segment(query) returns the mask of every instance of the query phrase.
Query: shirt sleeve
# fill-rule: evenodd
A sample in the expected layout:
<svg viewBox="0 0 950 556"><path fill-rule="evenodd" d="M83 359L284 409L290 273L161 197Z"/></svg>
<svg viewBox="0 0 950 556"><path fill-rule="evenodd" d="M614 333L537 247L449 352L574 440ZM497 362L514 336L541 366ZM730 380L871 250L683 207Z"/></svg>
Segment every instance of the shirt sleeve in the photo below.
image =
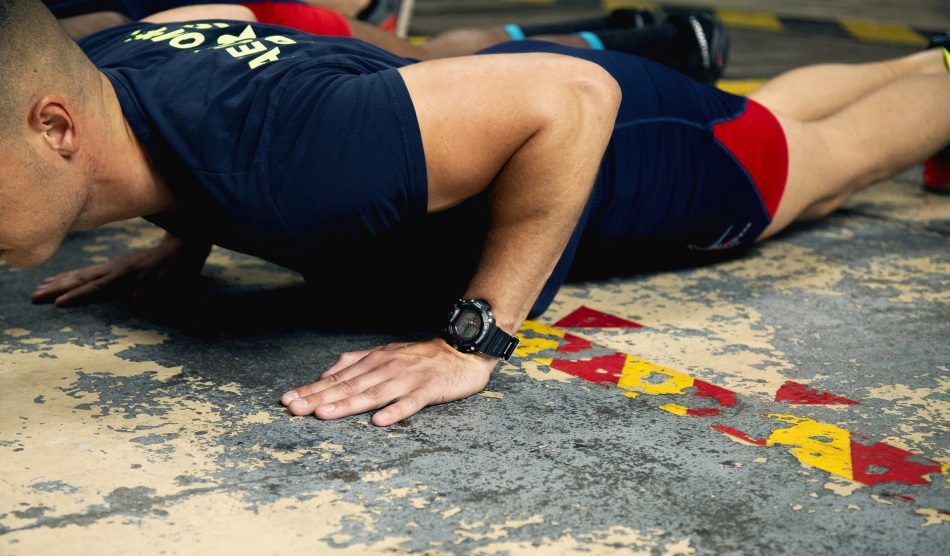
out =
<svg viewBox="0 0 950 556"><path fill-rule="evenodd" d="M322 66L318 71L305 71L296 76L283 94L275 113L267 158L268 179L275 208L287 229L305 243L318 242L323 245L359 243L388 236L403 226L416 224L425 217L427 210L427 176L420 130L408 92L397 69L387 69L365 73L344 66L333 72Z"/></svg>

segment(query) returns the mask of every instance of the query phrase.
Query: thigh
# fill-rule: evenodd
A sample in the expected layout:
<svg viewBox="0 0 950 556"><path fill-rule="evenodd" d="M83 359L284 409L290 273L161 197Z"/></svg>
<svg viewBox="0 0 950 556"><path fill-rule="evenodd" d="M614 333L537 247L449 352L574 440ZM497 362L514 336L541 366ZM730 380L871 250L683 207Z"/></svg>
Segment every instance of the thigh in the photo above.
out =
<svg viewBox="0 0 950 556"><path fill-rule="evenodd" d="M844 156L832 157L831 153L842 153L833 146L840 142L826 133L820 125L805 123L777 111L772 112L780 124L786 138L788 157L788 175L785 189L771 223L759 239L764 239L778 233L797 220L813 219L823 217L838 207L850 194L851 175L854 165Z"/></svg>

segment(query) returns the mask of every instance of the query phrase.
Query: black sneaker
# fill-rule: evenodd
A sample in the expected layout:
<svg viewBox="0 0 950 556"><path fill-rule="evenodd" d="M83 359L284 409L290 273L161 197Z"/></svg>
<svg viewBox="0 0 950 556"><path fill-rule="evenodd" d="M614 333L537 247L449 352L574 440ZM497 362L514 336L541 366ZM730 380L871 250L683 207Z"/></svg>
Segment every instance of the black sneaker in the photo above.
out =
<svg viewBox="0 0 950 556"><path fill-rule="evenodd" d="M950 52L950 32L947 33L930 37L928 44L928 48L934 48L941 47L946 49Z"/></svg>
<svg viewBox="0 0 950 556"><path fill-rule="evenodd" d="M637 9L618 9L611 12L607 19L607 29L614 29L642 28L662 24L666 19L666 14L659 10Z"/></svg>
<svg viewBox="0 0 950 556"><path fill-rule="evenodd" d="M698 82L709 84L714 84L722 76L727 62L731 39L729 31L723 22L711 14L704 12L697 12L687 15L675 16L671 15L669 19L679 18L680 26L687 29L693 40L693 50L681 70Z"/></svg>

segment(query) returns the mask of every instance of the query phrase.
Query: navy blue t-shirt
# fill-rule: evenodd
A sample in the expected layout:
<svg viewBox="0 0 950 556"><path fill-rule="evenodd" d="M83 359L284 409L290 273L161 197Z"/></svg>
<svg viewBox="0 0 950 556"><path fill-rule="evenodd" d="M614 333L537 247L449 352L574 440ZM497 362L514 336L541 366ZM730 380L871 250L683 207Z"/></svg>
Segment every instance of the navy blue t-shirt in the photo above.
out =
<svg viewBox="0 0 950 556"><path fill-rule="evenodd" d="M180 238L201 240L268 260L302 273L308 282L353 313L377 307L382 300L405 305L394 316L410 311L436 320L463 291L475 271L488 225L488 195L481 194L449 210L427 215L427 175L419 128L408 92L396 69L413 62L354 39L319 37L281 27L232 21L167 25L129 24L90 36L79 43L112 82L128 121L148 151L176 199L176 212L148 218ZM645 266L647 259L672 256L694 260L707 256L690 246L711 244L728 228L762 207L756 191L730 153L714 142L712 126L742 113L746 100L697 83L663 66L615 52L580 50L526 41L498 46L489 52L551 51L586 58L605 67L622 84L623 100L614 133L585 212L555 270L531 311L533 317L545 310L570 272L596 276Z"/></svg>
<svg viewBox="0 0 950 556"><path fill-rule="evenodd" d="M462 292L475 269L488 219L484 194L447 212L427 217L427 174L420 133L412 103L397 68L413 62L354 39L315 36L283 27L228 21L161 25L134 23L103 31L80 41L80 45L112 83L134 134L142 141L176 200L176 211L147 218L177 236L207 242L268 260L299 272L320 290L334 292L334 299L401 299L417 311L440 316Z"/></svg>
<svg viewBox="0 0 950 556"><path fill-rule="evenodd" d="M250 253L303 272L309 269L308 258L317 257L327 246L378 237L425 216L427 204L426 167L412 101L396 69L411 62L352 39L319 37L280 27L233 22L164 25L131 24L104 31L81 41L81 46L114 85L122 108L134 132L142 140L178 203L176 214L154 216L155 222L185 237L199 236L225 247Z"/></svg>

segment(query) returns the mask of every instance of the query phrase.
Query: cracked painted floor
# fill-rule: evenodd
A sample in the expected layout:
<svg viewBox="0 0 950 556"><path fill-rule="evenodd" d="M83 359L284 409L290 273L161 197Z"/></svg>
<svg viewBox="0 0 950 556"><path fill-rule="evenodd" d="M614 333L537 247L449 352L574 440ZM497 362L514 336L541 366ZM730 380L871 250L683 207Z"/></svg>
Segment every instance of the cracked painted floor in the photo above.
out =
<svg viewBox="0 0 950 556"><path fill-rule="evenodd" d="M0 422L0 554L41 554L51 541L98 552L181 553L197 548L259 554L312 547L345 553L420 552L431 554L560 553L648 554L821 552L846 543L872 553L937 554L950 543L950 393L950 287L950 199L923 194L910 174L864 193L840 213L821 223L794 228L745 259L711 267L566 287L544 319L525 324L518 355L498 370L483 393L461 402L437 406L386 430L373 427L364 415L332 423L289 416L277 402L280 393L329 366L337 352L389 340L392 336L335 333L306 326L304 318L283 316L296 303L297 277L251 259L216 251L206 272L213 283L206 295L158 315L130 310L117 303L64 310L26 303L28 293L40 276L156 239L157 230L134 220L79 236L44 271L1 269L5 295L0 303L0 375L4 384ZM917 211L888 210L896 197Z"/></svg>
<svg viewBox="0 0 950 556"><path fill-rule="evenodd" d="M950 198L923 193L915 169L863 193L825 221L795 226L742 259L714 266L566 286L543 318L525 324L517 356L498 369L484 392L460 402L436 406L387 429L372 427L366 415L330 422L290 416L277 401L281 393L328 368L338 353L401 338L390 334L333 330L300 313L300 278L259 261L216 249L208 263L204 290L158 308L140 309L109 303L66 310L28 304L29 293L43 277L157 241L161 232L139 220L74 235L49 265L29 271L0 268L0 555L31 555L62 551L78 554L274 554L300 550L320 554L821 554L847 549L867 554L946 554L950 545Z"/></svg>

